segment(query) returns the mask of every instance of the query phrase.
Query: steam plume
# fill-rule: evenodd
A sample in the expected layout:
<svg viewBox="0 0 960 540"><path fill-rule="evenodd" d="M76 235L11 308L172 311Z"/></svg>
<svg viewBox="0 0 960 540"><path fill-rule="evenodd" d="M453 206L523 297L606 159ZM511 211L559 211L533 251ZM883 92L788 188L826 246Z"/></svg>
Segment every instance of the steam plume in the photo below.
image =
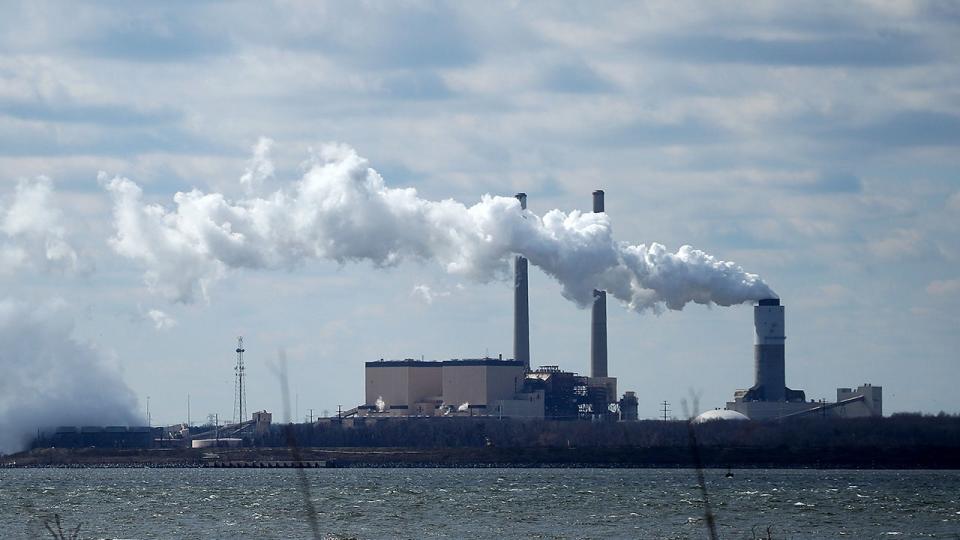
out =
<svg viewBox="0 0 960 540"><path fill-rule="evenodd" d="M137 412L135 396L115 372L104 366L101 354L91 346L72 338L73 320L66 311L62 302L53 302L38 306L31 306L8 299L0 299L0 388L0 454L22 450L39 428L50 433L57 425L143 425L143 420Z"/></svg>
<svg viewBox="0 0 960 540"><path fill-rule="evenodd" d="M67 241L60 210L53 202L53 184L49 178L41 176L31 180L23 179L19 181L12 197L0 201L0 273L10 273L19 269L32 267L41 269L70 272L78 269L78 256L76 251Z"/></svg>
<svg viewBox="0 0 960 540"><path fill-rule="evenodd" d="M564 296L584 307L592 301L592 289L606 290L634 311L681 309L688 303L732 305L775 295L758 276L687 245L672 253L660 244L636 245L614 240L608 215L552 210L541 217L521 208L516 198L485 195L471 207L452 200L432 201L421 199L413 188L387 188L382 177L348 145L326 145L307 162L305 174L286 188L229 201L223 194L195 191L176 193L172 209L144 203L141 189L128 178L100 176L100 180L113 197L116 234L111 242L116 252L145 264L147 284L175 301L190 302L207 295L208 286L231 268L288 268L317 257L343 262L367 260L378 266L392 266L409 259L440 262L449 273L484 282L508 275L511 256L518 253L559 281ZM255 170L273 172L267 153L270 144L262 142L256 147ZM256 182L243 181L244 187L250 190Z"/></svg>

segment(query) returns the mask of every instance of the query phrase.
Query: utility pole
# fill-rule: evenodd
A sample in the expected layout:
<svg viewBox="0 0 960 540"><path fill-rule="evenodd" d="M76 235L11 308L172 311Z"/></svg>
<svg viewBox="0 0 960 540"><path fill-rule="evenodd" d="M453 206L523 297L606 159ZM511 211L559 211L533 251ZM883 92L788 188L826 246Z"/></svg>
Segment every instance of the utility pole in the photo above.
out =
<svg viewBox="0 0 960 540"><path fill-rule="evenodd" d="M149 394L146 398L146 412L147 422L148 426L152 427L150 411L150 398Z"/></svg>
<svg viewBox="0 0 960 540"><path fill-rule="evenodd" d="M662 403L662 410L661 408L663 422L664 421L668 421L669 419L669 414L670 410L669 408L669 404L665 399Z"/></svg>
<svg viewBox="0 0 960 540"><path fill-rule="evenodd" d="M309 408L309 420L310 424L313 424L314 418L313 412L313 408Z"/></svg>
<svg viewBox="0 0 960 540"><path fill-rule="evenodd" d="M338 420L342 420L342 406L338 404Z"/></svg>
<svg viewBox="0 0 960 540"><path fill-rule="evenodd" d="M191 420L190 399L190 395L188 392L187 397L187 427L189 428L191 425Z"/></svg>

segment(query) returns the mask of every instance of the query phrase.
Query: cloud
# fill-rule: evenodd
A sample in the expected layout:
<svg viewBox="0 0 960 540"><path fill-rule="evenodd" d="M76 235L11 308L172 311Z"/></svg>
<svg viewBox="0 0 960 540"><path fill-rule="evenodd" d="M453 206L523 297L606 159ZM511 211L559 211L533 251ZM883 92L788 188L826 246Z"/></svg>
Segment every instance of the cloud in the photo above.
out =
<svg viewBox="0 0 960 540"><path fill-rule="evenodd" d="M320 51L345 63L373 69L408 68L449 68L469 65L479 60L479 53L472 40L468 22L460 11L443 4L355 4L325 4L322 8L306 7L298 16L302 19L293 26L293 33L284 37L288 46Z"/></svg>
<svg viewBox="0 0 960 540"><path fill-rule="evenodd" d="M873 147L912 147L957 145L960 141L960 115L928 110L912 110L898 112L863 126L837 129L831 134L849 139L855 144Z"/></svg>
<svg viewBox="0 0 960 540"><path fill-rule="evenodd" d="M585 63L581 62L566 62L554 66L546 70L542 77L542 85L544 89L555 92L584 94L609 92L614 90L614 86Z"/></svg>
<svg viewBox="0 0 960 540"><path fill-rule="evenodd" d="M385 95L393 98L413 100L432 100L445 99L454 95L442 78L436 72L426 71L402 71L397 73L386 75L380 82L380 87Z"/></svg>
<svg viewBox="0 0 960 540"><path fill-rule="evenodd" d="M274 165L270 158L270 152L274 142L273 140L265 137L261 137L253 148L253 156L239 182L243 187L246 193L250 194L259 192L265 182L272 178L274 174Z"/></svg>
<svg viewBox="0 0 960 540"><path fill-rule="evenodd" d="M0 272L9 272L25 267L33 267L49 271L71 272L90 269L85 267L76 250L68 241L65 227L62 222L62 213L55 203L53 184L49 178L42 176L33 179L21 179L17 184L12 198L8 204L0 199L0 261L4 262Z"/></svg>
<svg viewBox="0 0 960 540"><path fill-rule="evenodd" d="M270 269L294 267L310 259L327 259L339 262L368 261L381 268L411 260L435 261L451 273L484 282L508 275L511 256L519 253L561 283L564 296L583 307L592 303L594 289L606 290L634 310L681 309L688 303L732 305L775 295L759 277L686 245L673 254L660 244L638 245L615 241L607 214L551 211L541 217L520 207L516 198L483 196L479 202L469 207L452 200L432 201L421 199L413 188L388 188L379 174L349 146L327 145L313 156L304 175L288 189L233 202L220 193L187 192L174 195L175 211L142 202L142 190L129 179L99 177L114 200L115 237L110 242L118 253L146 265L146 284L176 301L189 302L207 295L207 287L230 268Z"/></svg>
<svg viewBox="0 0 960 540"><path fill-rule="evenodd" d="M139 126L172 123L182 118L181 114L171 109L145 109L110 103L80 103L63 100L55 101L33 101L8 99L0 101L0 114L24 120L65 123L87 123L102 126Z"/></svg>
<svg viewBox="0 0 960 540"><path fill-rule="evenodd" d="M720 143L728 140L732 134L723 127L702 118L684 118L668 121L646 117L642 117L620 125L602 128L597 135L588 138L591 142L612 146L662 147L667 146L706 145Z"/></svg>
<svg viewBox="0 0 960 540"><path fill-rule="evenodd" d="M89 126L79 123L61 124L57 125L13 122L7 123L0 122L0 156L42 156L51 158L88 155L126 157L149 153L166 153L190 155L224 154L231 150L202 135L195 134L176 125L167 126L162 129L137 124L112 126L112 130L101 126Z"/></svg>
<svg viewBox="0 0 960 540"><path fill-rule="evenodd" d="M184 16L167 13L137 11L103 19L104 25L96 31L76 38L71 45L78 51L90 56L142 62L167 62L188 61L226 53L234 49L228 34L222 31L216 32L197 21L193 21Z"/></svg>
<svg viewBox="0 0 960 540"><path fill-rule="evenodd" d="M450 296L452 294L448 291L434 291L429 285L423 284L419 284L414 286L411 292L411 296L420 300L427 304L432 304L436 299Z"/></svg>
<svg viewBox="0 0 960 540"><path fill-rule="evenodd" d="M667 57L702 63L714 63L719 62L764 65L779 65L821 67L880 67L914 65L932 61L936 57L920 36L901 33L886 32L867 37L838 37L766 38L708 36L696 35L692 37L661 39L654 43L641 45Z"/></svg>
<svg viewBox="0 0 960 540"><path fill-rule="evenodd" d="M177 321L166 313L158 309L150 309L146 314L147 318L153 322L155 329L160 330L166 330L172 328L177 325Z"/></svg>
<svg viewBox="0 0 960 540"><path fill-rule="evenodd" d="M833 194L858 193L862 192L863 186L860 178L850 173L837 171L831 172L823 172L815 176L812 181L801 183L796 186L799 190L811 193L824 194Z"/></svg>
<svg viewBox="0 0 960 540"><path fill-rule="evenodd" d="M927 293L933 296L946 296L960 293L960 279L949 279L947 280L936 280L929 283L926 289Z"/></svg>
<svg viewBox="0 0 960 540"><path fill-rule="evenodd" d="M205 248L197 249L191 245L191 237L202 231L179 230L175 217L169 217L161 206L141 206L142 192L139 186L128 180L117 177L111 180L102 171L97 178L110 192L114 200L114 224L117 234L108 241L115 251L129 258L140 260L148 266L145 276L145 282L151 290L184 302L193 301L199 296L206 299L208 285L222 276L226 266L221 260L207 256ZM177 193L177 198L186 201L190 194ZM180 222L187 226L188 217ZM197 212L196 217L204 218Z"/></svg>
<svg viewBox="0 0 960 540"><path fill-rule="evenodd" d="M138 425L144 422L137 410L136 397L115 371L106 367L102 353L92 346L73 338L73 321L62 302L49 302L39 305L30 305L7 298L0 300L0 369L4 373L0 380L0 454L22 450L39 429L49 431L60 425Z"/></svg>
<svg viewBox="0 0 960 540"><path fill-rule="evenodd" d="M873 254L882 258L893 259L901 258L915 254L920 250L923 236L918 230L910 229L898 229L888 236L870 241L867 245L868 248Z"/></svg>

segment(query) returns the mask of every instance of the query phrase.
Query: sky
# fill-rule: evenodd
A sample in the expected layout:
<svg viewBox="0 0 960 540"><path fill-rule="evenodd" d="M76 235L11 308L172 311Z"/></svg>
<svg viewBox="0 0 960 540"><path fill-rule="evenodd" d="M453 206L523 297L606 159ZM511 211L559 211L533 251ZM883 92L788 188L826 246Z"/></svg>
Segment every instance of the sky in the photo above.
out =
<svg viewBox="0 0 960 540"><path fill-rule="evenodd" d="M567 217L591 210L591 191L606 190L607 225L618 242L677 250L686 244L758 276L786 305L787 384L814 399L835 399L835 389L867 383L884 386L884 411L960 412L960 314L960 7L951 1L830 3L746 2L176 2L140 3L9 1L0 25L0 365L8 373L0 408L7 422L55 402L66 423L107 406L124 410L103 424L149 413L154 424L186 421L188 394L193 422L232 415L236 337L245 338L249 410L283 411L277 359L285 351L294 417L319 416L363 403L363 362L385 358L438 359L512 355L512 254L498 251L483 272L463 271L425 239L411 257L362 250L391 234L390 227L358 228L340 257L301 242L313 229L259 238L264 245L189 244L192 233L227 215L260 231L309 198L290 198L333 153L376 171L386 188L462 216L523 190L537 219L556 209ZM637 391L641 417L657 417L664 400L679 417L696 396L700 409L719 407L753 382L753 330L751 305L640 306L609 300L609 368L622 390ZM554 276L534 264L530 272L531 363L589 372L589 314Z"/></svg>

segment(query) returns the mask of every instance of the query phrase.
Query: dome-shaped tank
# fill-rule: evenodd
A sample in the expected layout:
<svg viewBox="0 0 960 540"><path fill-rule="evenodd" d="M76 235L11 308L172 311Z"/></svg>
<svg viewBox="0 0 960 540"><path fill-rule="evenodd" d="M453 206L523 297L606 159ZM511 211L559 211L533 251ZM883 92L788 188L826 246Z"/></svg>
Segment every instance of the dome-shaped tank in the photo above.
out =
<svg viewBox="0 0 960 540"><path fill-rule="evenodd" d="M749 420L749 417L737 411L716 409L714 410L707 411L697 416L693 421L695 423L700 423L719 420L738 421Z"/></svg>

